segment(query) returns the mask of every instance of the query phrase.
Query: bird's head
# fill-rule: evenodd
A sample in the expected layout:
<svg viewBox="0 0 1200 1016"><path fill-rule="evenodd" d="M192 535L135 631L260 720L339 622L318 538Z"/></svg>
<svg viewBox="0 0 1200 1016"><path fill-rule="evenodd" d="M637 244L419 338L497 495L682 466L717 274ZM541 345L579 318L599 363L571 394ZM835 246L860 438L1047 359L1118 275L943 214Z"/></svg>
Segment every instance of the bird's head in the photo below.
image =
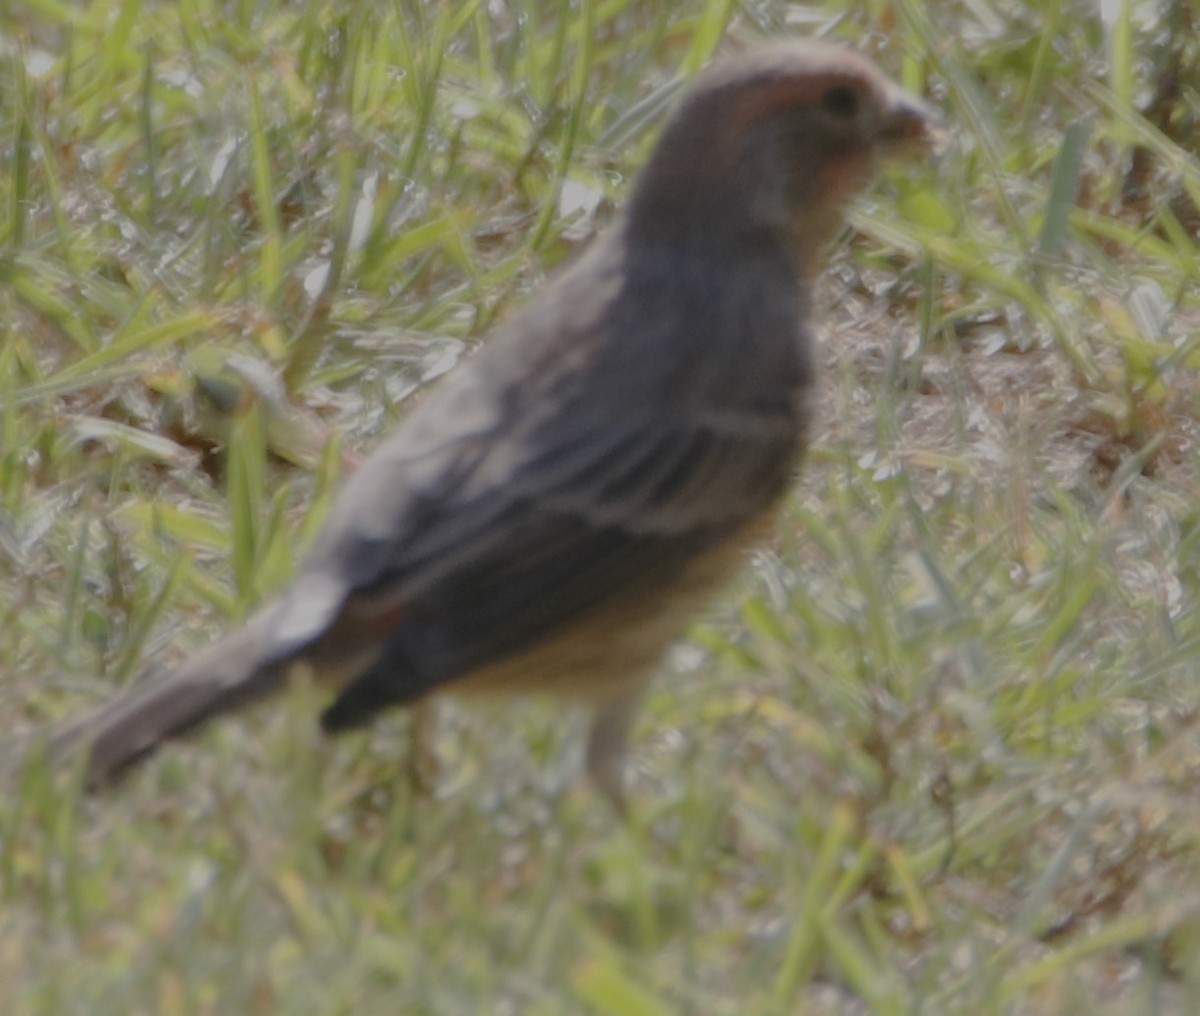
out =
<svg viewBox="0 0 1200 1016"><path fill-rule="evenodd" d="M867 58L839 46L815 41L793 41L760 48L718 62L703 73L673 115L637 185L630 213L630 228L644 235L709 236L722 243L748 231L773 233L793 248L807 265L837 229L845 201L865 185L878 158L898 150L928 146L935 136L935 117L924 103L887 79Z"/></svg>

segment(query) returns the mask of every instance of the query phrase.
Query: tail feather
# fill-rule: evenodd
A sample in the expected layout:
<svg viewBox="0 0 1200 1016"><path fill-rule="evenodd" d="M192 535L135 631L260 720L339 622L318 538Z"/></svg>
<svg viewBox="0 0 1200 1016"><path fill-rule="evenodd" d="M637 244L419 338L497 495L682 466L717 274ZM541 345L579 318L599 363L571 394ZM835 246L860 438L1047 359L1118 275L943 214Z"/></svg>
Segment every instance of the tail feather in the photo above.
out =
<svg viewBox="0 0 1200 1016"><path fill-rule="evenodd" d="M116 701L80 719L52 735L50 757L60 759L86 754L85 780L90 789L111 782L127 768L170 739L178 737L217 716L238 709L273 693L281 687L288 665L270 658L271 611L258 614L244 627L199 653L177 670L138 686Z"/></svg>

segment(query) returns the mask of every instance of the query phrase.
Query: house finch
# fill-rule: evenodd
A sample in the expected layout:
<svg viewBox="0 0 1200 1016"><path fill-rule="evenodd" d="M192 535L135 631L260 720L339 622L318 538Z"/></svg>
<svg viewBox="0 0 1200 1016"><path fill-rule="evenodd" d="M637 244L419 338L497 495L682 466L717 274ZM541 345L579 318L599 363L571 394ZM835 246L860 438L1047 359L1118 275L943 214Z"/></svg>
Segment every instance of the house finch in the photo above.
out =
<svg viewBox="0 0 1200 1016"><path fill-rule="evenodd" d="M87 781L100 785L166 740L278 689L300 667L336 696L320 718L327 732L355 728L386 708L414 703L434 693L552 693L593 709L586 763L597 785L620 806L625 743L634 707L662 652L770 527L807 440L813 382L808 277L840 222L840 206L864 184L876 155L927 136L930 121L921 103L885 79L867 59L831 44L795 41L761 48L717 63L701 76L673 114L619 219L387 438L350 478L294 583L241 628L161 678L141 683L124 698L63 730L56 744L87 752Z"/></svg>

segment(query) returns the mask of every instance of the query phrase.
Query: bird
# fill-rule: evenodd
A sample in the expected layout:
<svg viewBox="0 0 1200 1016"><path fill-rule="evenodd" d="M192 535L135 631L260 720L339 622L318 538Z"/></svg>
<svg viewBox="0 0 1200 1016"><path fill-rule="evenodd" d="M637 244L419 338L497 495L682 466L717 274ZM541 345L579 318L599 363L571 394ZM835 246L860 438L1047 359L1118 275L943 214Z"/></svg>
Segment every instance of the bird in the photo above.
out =
<svg viewBox="0 0 1200 1016"><path fill-rule="evenodd" d="M809 439L815 384L811 287L825 246L842 226L844 204L866 185L880 156L930 145L936 118L924 102L893 83L866 56L831 42L792 38L713 60L680 99L612 224L423 399L347 480L292 583L229 635L58 730L52 749L82 756L85 785L102 788L168 740L280 691L301 674L329 695L319 723L329 734L363 726L383 712L445 693L467 696L547 695L591 710L584 760L594 785L623 810L627 745L643 692L667 649L770 533Z"/></svg>

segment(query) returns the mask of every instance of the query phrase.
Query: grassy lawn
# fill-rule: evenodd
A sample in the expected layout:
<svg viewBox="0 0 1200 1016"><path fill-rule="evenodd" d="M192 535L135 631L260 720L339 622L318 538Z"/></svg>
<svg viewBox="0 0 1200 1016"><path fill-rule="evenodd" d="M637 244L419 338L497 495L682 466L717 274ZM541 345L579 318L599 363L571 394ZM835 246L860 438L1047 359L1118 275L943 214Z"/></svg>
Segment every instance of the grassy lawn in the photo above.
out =
<svg viewBox="0 0 1200 1016"><path fill-rule="evenodd" d="M361 735L323 742L309 694L219 725L99 797L83 798L67 776L37 767L0 792L0 1014L532 1014L536 1016L1197 1013L1200 991L1200 17L1190 0L829 0L804 6L735 0L341 4L322 0L11 0L0 9L0 696L7 742L113 696L149 665L168 667L230 626L287 579L345 469L619 207L680 83L719 50L783 32L825 34L858 46L943 111L950 138L939 158L891 168L855 210L821 287L823 396L819 436L776 539L668 661L636 732L631 821L624 827L579 775L580 720L534 702L493 711L444 705L428 757L416 758L402 713Z"/></svg>

